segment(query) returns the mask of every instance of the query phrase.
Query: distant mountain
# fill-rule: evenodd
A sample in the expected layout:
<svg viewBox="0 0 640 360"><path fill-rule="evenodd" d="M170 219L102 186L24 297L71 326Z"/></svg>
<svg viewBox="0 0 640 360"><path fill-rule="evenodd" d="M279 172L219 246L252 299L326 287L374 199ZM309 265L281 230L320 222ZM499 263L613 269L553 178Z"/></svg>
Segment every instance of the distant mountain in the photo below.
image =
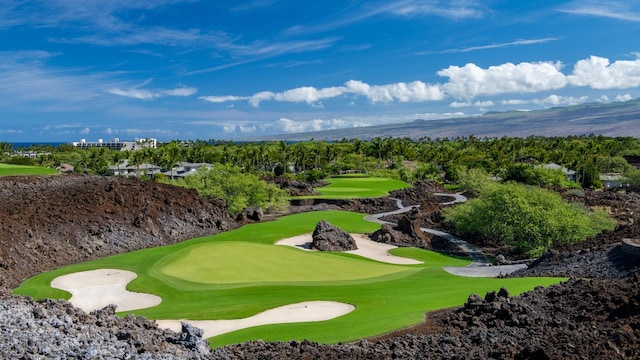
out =
<svg viewBox="0 0 640 360"><path fill-rule="evenodd" d="M593 103L531 111L490 112L480 116L434 120L426 120L418 119L412 122L363 127L257 137L252 137L245 140L258 141L278 140L303 141L312 139L332 141L347 138L371 139L377 137L438 138L449 138L473 135L477 137L526 137L531 135L550 136L585 135L592 134L610 136L625 136L640 137L640 98L625 102L603 103Z"/></svg>

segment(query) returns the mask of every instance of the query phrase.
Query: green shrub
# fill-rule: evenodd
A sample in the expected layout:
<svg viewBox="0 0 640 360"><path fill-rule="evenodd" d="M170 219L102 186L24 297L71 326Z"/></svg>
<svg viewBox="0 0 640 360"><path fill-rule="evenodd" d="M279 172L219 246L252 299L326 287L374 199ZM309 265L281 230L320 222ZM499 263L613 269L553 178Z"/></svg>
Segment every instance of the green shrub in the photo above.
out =
<svg viewBox="0 0 640 360"><path fill-rule="evenodd" d="M514 247L518 252L537 257L552 247L579 242L606 229L613 229L616 223L602 211L590 212L578 205L565 202L559 195L536 187L525 186L514 183L499 184L495 183L486 187L479 197L459 206L444 210L445 218L453 224L457 230L469 235L499 240Z"/></svg>

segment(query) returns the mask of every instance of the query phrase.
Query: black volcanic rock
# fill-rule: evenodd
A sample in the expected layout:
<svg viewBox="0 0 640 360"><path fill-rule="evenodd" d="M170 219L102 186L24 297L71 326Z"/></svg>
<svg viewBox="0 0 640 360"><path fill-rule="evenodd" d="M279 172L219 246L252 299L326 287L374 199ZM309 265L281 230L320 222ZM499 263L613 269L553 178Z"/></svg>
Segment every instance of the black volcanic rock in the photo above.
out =
<svg viewBox="0 0 640 360"><path fill-rule="evenodd" d="M322 251L343 251L356 250L357 246L354 239L346 232L324 220L321 220L316 226L312 236L312 248Z"/></svg>

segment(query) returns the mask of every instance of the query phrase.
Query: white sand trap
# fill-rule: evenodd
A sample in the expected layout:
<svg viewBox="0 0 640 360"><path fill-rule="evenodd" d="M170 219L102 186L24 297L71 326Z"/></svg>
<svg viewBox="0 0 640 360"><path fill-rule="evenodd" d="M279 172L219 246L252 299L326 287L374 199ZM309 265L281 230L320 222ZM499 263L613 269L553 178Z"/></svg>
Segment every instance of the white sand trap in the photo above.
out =
<svg viewBox="0 0 640 360"><path fill-rule="evenodd" d="M271 309L247 318L230 320L155 320L159 327L166 328L176 331L181 331L181 322L185 322L204 330L203 338L208 338L222 334L246 328L264 325L303 322L313 322L330 320L349 313L356 308L352 305L338 302L326 301L310 301L292 304Z"/></svg>
<svg viewBox="0 0 640 360"><path fill-rule="evenodd" d="M517 270L522 269L528 266L524 264L518 264L516 265L483 266L452 267L443 267L444 270L451 274L459 276L468 277L496 277L502 275L506 275L511 273Z"/></svg>
<svg viewBox="0 0 640 360"><path fill-rule="evenodd" d="M391 255L388 251L398 247L391 245L372 241L365 234L350 234L354 239L358 248L357 250L345 251L345 253L353 254L372 259L377 261L394 264L410 265L417 264L422 264L423 262L413 259ZM313 251L311 248L312 238L312 234L310 233L280 240L275 243L277 245L283 245L297 247L301 249Z"/></svg>
<svg viewBox="0 0 640 360"><path fill-rule="evenodd" d="M79 272L61 276L54 279L51 283L51 287L58 288L70 292L72 296L69 301L75 306L87 312L102 308L114 303L117 307L117 311L126 311L151 307L155 306L161 303L161 298L155 295L142 293L131 292L126 289L126 285L138 276L136 273L130 271L115 269L100 269L96 270Z"/></svg>

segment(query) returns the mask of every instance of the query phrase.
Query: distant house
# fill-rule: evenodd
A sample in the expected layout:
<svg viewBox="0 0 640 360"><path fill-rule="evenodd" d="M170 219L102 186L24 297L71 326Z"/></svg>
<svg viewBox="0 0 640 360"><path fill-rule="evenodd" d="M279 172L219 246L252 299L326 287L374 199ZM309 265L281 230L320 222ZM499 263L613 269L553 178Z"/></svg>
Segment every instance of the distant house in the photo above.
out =
<svg viewBox="0 0 640 360"><path fill-rule="evenodd" d="M573 170L567 169L567 168L555 163L548 163L550 164L538 165L541 167L545 169L558 170L558 169L562 171L566 176L568 181L576 182L577 180L577 172Z"/></svg>
<svg viewBox="0 0 640 360"><path fill-rule="evenodd" d="M131 165L127 158L123 162L118 165L110 165L108 168L108 174L114 176L138 176L145 175L151 176L157 173L161 173L161 168L157 165L146 163L141 164L137 166Z"/></svg>
<svg viewBox="0 0 640 360"><path fill-rule="evenodd" d="M211 170L212 165L208 163L198 163L182 162L179 166L167 171L162 172L162 174L173 179L183 178L196 173L198 169L204 167Z"/></svg>
<svg viewBox="0 0 640 360"><path fill-rule="evenodd" d="M140 176L142 175L153 176L157 174L162 174L173 179L183 178L195 173L199 168L204 167L210 169L213 165L206 163L197 163L183 162L178 166L168 170L164 169L154 164L143 163L138 166L131 165L127 159L117 166L112 164L108 168L109 175L116 176Z"/></svg>
<svg viewBox="0 0 640 360"><path fill-rule="evenodd" d="M599 178L604 188L625 187L629 187L630 185L629 180L619 173L609 173L607 174L601 174Z"/></svg>

